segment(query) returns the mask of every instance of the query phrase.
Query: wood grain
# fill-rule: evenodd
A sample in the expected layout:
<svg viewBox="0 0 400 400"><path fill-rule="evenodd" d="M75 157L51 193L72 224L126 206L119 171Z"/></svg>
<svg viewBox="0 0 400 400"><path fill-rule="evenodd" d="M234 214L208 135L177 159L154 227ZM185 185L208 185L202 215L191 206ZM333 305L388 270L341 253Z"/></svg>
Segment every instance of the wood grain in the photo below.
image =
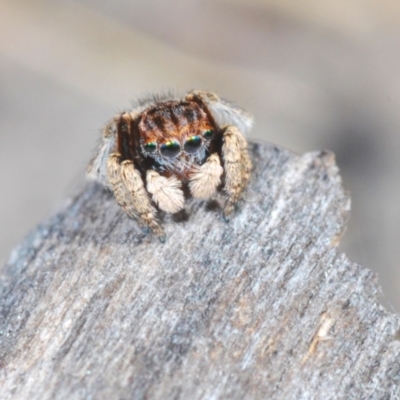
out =
<svg viewBox="0 0 400 400"><path fill-rule="evenodd" d="M89 184L69 199L58 213L39 226L16 248L2 271L0 293L0 398L5 399L354 399L386 399L399 397L400 356L399 317L388 313L378 303L379 290L372 272L348 260L337 248L349 217L350 199L343 189L333 153L317 152L299 156L267 144L251 143L250 148L254 170L250 184L239 210L228 223L223 220L218 202L192 201L178 217L163 217L167 238L165 245L143 231L121 211L110 193L95 184Z"/></svg>

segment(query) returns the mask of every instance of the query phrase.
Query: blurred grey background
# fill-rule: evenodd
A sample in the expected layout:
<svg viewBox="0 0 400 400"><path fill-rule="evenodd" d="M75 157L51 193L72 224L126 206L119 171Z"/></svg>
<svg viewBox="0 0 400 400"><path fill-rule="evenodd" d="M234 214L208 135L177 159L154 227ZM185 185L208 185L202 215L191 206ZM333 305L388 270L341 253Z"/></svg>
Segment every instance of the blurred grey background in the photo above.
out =
<svg viewBox="0 0 400 400"><path fill-rule="evenodd" d="M131 100L143 94L171 89L182 92L195 88L212 90L255 113L256 123L252 137L275 143L299 153L320 149L332 149L336 154L345 185L352 195L352 218L341 247L352 259L376 271L385 296L383 301L388 308L400 310L400 270L398 265L400 256L400 181L400 2L396 0L248 0L146 0L83 0L0 0L0 264L4 264L11 250L31 228L58 208L62 201L83 178L85 169L103 124L117 112L129 107Z"/></svg>

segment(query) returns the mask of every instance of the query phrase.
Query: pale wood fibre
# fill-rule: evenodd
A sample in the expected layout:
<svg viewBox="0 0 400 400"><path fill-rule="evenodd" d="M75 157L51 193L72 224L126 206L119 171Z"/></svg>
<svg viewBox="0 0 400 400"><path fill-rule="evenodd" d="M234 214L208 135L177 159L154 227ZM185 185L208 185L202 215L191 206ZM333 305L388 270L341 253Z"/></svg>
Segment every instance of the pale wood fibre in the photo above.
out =
<svg viewBox="0 0 400 400"><path fill-rule="evenodd" d="M351 202L343 190L333 154L319 151L299 156L271 146L252 143L249 148L254 169L244 201L228 223L224 221L216 204L192 200L180 221L167 216L164 221L167 239L165 244L143 231L121 211L111 194L93 182L75 196L70 198L59 212L32 232L13 253L2 273L0 292L0 377L1 399L339 399L389 399L398 397L400 368L399 318L385 311L377 302L379 290L372 272L348 260L336 247L345 228Z"/></svg>

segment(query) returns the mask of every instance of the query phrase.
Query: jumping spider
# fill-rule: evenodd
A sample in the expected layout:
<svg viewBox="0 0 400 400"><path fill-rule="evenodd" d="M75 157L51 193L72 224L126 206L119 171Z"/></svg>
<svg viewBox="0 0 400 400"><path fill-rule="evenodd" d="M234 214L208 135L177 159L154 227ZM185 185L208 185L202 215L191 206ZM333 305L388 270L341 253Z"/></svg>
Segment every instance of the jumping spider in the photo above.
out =
<svg viewBox="0 0 400 400"><path fill-rule="evenodd" d="M203 199L209 199L222 184L227 198L224 210L225 217L231 214L249 180L251 169L251 163L247 149L247 143L242 133L249 131L252 125L252 117L244 111L210 92L198 91L190 91L184 98L166 97L156 97L138 102L137 106L131 111L118 114L105 126L101 143L94 158L88 168L88 176L109 188L124 211L142 225L148 226L161 240L165 239L164 230L156 218L156 207L167 213L175 213L183 209L185 196Z"/></svg>

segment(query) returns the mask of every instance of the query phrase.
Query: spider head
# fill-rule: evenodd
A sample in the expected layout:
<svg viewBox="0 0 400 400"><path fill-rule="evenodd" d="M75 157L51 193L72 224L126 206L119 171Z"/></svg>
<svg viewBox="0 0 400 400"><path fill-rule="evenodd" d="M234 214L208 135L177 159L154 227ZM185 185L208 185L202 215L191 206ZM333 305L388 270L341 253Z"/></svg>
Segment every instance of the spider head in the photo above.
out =
<svg viewBox="0 0 400 400"><path fill-rule="evenodd" d="M141 141L141 149L144 156L153 158L161 164L170 164L180 159L189 159L193 157L198 158L205 154L205 150L214 136L216 128L214 123L203 109L195 101L171 101L164 102L143 112L138 124L138 128Z"/></svg>

